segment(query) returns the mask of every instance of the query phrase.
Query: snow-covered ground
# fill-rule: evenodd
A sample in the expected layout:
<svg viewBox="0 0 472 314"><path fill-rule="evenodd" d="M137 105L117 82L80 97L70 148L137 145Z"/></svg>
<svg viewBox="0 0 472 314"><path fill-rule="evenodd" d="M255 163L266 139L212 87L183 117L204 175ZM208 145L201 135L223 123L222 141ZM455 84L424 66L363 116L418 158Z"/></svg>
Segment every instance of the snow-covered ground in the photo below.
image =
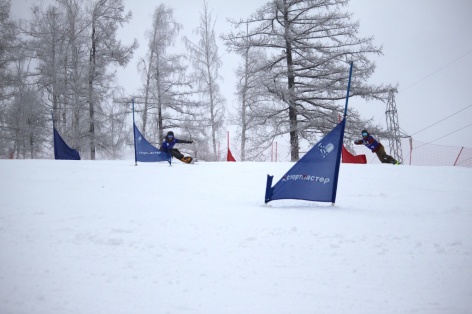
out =
<svg viewBox="0 0 472 314"><path fill-rule="evenodd" d="M238 313L343 313L426 313L472 313L472 168L341 164L336 205L285 199L264 205L266 174L274 175L274 185L293 163L200 163L195 165L156 163L134 165L133 161L0 160L0 314L75 314Z"/></svg>

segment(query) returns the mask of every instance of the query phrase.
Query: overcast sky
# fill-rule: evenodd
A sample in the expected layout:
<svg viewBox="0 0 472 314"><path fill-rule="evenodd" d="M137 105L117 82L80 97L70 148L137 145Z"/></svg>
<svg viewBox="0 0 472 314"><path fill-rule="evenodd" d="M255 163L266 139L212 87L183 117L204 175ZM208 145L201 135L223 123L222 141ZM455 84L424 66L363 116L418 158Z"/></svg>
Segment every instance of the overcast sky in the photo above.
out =
<svg viewBox="0 0 472 314"><path fill-rule="evenodd" d="M371 81L372 83L399 84L399 93L395 96L400 127L415 139L420 141L443 145L472 147L472 0L453 0L449 1L431 0L352 0L346 10L354 14L354 19L360 21L361 36L374 36L374 44L383 46L384 55L376 58L377 69ZM136 68L138 60L146 55L145 31L151 27L151 16L155 9L161 2L174 9L174 19L183 25L182 35L196 41L192 31L199 23L199 13L203 8L203 0L125 0L126 9L133 11L133 21L120 30L119 35L125 45L131 43L133 38L137 38L141 46L136 52L134 58L126 68L118 71L119 84L124 86L129 94L135 93L141 84ZM262 0L241 0L237 1L217 0L208 0L209 7L216 22L216 33L226 32L228 25L226 18L245 18L268 1ZM239 62L238 57L227 53L222 43L218 49L223 61L221 89L228 102L228 106L235 106L233 93L235 84L234 70ZM375 122L385 126L385 104L378 102L366 102L361 99L350 99L349 105L356 108L366 118L374 117ZM12 0L12 12L14 16L25 18L34 0ZM452 115L453 116L423 131L422 130Z"/></svg>

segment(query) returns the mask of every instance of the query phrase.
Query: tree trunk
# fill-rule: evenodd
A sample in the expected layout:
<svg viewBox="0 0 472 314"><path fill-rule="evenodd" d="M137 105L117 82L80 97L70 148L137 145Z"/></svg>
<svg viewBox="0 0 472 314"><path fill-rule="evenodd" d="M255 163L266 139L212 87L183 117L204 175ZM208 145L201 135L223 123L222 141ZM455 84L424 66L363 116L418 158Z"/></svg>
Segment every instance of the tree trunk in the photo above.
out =
<svg viewBox="0 0 472 314"><path fill-rule="evenodd" d="M95 145L95 135L94 112L93 88L93 86L96 60L95 59L96 53L95 30L95 17L93 17L92 34L92 45L90 53L89 68L90 68L89 77L89 96L88 94L89 100L89 125L90 147L90 159L95 161L95 152L96 154Z"/></svg>
<svg viewBox="0 0 472 314"><path fill-rule="evenodd" d="M151 48L147 69L145 66L146 76L145 94L144 105L143 113L142 117L143 121L143 125L142 129L144 137L146 137L147 136L146 131L148 115L149 105L149 94L151 86L152 70L152 65L154 53L152 49Z"/></svg>
<svg viewBox="0 0 472 314"><path fill-rule="evenodd" d="M245 155L246 146L247 118L246 107L247 109L247 103L249 72L249 48L247 48L245 54L245 58L244 81L244 86L242 92L242 97L241 120L241 161L246 161L246 153Z"/></svg>
<svg viewBox="0 0 472 314"><path fill-rule="evenodd" d="M292 54L292 48L290 40L289 41L290 36L289 31L290 33L287 5L285 4L284 16L285 26L286 55L287 67L288 88L289 94L287 99L289 107L290 135L290 139L291 161L299 161L299 150L298 127L298 121L296 104L294 98L295 92L294 94L295 83Z"/></svg>
<svg viewBox="0 0 472 314"><path fill-rule="evenodd" d="M164 136L162 110L162 94L161 96L162 90L161 83L160 62L160 54L156 53L156 76L157 98L157 106L158 112L157 121L158 133L159 141L163 139Z"/></svg>

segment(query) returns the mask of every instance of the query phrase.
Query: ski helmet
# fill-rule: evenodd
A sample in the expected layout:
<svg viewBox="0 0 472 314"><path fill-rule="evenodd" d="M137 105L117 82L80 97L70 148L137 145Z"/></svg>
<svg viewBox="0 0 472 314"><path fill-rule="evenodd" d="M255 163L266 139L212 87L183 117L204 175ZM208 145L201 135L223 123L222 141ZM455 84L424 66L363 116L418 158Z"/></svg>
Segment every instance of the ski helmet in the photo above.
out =
<svg viewBox="0 0 472 314"><path fill-rule="evenodd" d="M364 131L363 129L361 133L363 137L367 137L369 135L368 131L364 129Z"/></svg>
<svg viewBox="0 0 472 314"><path fill-rule="evenodd" d="M172 131L168 131L170 132L167 132L166 138L169 139L173 139L174 137L174 133Z"/></svg>

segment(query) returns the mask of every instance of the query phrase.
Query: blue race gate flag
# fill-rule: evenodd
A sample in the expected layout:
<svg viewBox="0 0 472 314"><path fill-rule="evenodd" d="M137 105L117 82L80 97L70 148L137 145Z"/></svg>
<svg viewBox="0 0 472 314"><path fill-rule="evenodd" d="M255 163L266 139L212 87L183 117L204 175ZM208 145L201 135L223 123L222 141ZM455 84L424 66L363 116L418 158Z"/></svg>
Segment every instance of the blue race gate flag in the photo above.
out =
<svg viewBox="0 0 472 314"><path fill-rule="evenodd" d="M136 124L134 124L135 159L140 162L153 162L166 161L171 162L171 155L168 153L162 152L148 142L144 137L136 126Z"/></svg>
<svg viewBox="0 0 472 314"><path fill-rule="evenodd" d="M78 151L69 147L61 137L57 131L55 127L53 127L54 147L54 155L56 160L79 160L81 159Z"/></svg>
<svg viewBox="0 0 472 314"><path fill-rule="evenodd" d="M272 185L273 176L268 175L267 180L265 198L265 203L279 199L295 199L335 203L343 142L349 96L353 66L351 61L350 66L344 115L343 120L308 152L280 179L273 188Z"/></svg>
<svg viewBox="0 0 472 314"><path fill-rule="evenodd" d="M325 202L334 202L335 199L339 169L340 158L345 119L339 124L310 150L276 183L274 187L271 187L273 176L268 176L266 190L265 203L275 200L282 199L295 199Z"/></svg>

